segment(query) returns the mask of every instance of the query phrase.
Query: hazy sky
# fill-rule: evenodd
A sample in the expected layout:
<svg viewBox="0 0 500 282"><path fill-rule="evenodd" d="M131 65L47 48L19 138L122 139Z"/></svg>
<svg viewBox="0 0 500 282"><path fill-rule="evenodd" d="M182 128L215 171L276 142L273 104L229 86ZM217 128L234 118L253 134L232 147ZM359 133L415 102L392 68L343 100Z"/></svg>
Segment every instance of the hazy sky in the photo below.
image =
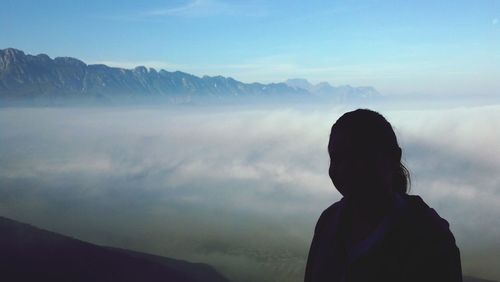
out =
<svg viewBox="0 0 500 282"><path fill-rule="evenodd" d="M199 75L219 75L230 76L246 82L274 82L301 76L317 83L324 80L333 84L372 85L385 94L496 95L500 90L500 1L256 1L189 0L177 1L109 1L83 0L68 1L0 0L0 48L15 47L34 54L45 53L51 56L73 56L90 63L100 62L115 66L130 67L138 65L184 71Z"/></svg>

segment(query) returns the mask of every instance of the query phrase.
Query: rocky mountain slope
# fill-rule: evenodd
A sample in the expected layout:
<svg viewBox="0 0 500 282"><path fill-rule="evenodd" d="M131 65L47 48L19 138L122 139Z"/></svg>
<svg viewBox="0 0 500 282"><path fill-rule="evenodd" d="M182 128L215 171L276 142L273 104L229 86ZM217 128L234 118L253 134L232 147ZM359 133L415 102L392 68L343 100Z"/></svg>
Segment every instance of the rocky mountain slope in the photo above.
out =
<svg viewBox="0 0 500 282"><path fill-rule="evenodd" d="M30 55L16 49L10 48L0 50L0 101L23 100L86 100L113 101L140 98L141 99L153 98L178 103L182 103L200 100L239 100L246 98L255 100L286 101L296 99L310 101L317 99L322 100L341 101L353 98L372 98L380 95L372 87L360 87L356 88L349 86L334 87L325 83L315 86L299 87L290 80L285 83L244 83L229 77L215 76L205 76L201 77L178 71L171 72L164 70L159 71L141 66L131 69L116 68L100 64L87 64L77 59L69 57L57 57L53 59L44 54Z"/></svg>

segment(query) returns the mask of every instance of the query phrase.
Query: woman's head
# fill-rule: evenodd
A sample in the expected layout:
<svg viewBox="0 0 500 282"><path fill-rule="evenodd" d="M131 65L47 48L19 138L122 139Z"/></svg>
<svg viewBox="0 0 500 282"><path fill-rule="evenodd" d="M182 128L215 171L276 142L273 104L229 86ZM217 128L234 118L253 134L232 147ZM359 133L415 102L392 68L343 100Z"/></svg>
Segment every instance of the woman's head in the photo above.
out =
<svg viewBox="0 0 500 282"><path fill-rule="evenodd" d="M360 109L343 114L332 127L328 147L331 162L329 172L332 182L342 195L357 198L374 199L397 193L406 193L409 185L409 172L401 162L401 151L395 134L390 123L380 114L374 111L366 109Z"/></svg>

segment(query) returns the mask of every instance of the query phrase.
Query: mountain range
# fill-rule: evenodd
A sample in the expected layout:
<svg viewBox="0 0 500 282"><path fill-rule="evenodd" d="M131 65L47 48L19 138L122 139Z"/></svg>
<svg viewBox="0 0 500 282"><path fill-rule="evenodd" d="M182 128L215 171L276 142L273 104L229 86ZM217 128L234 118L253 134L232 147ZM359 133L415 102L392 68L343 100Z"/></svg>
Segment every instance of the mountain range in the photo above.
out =
<svg viewBox="0 0 500 282"><path fill-rule="evenodd" d="M353 87L349 85L344 85L335 87L331 85L327 82L321 82L317 84L313 85L306 79L297 78L295 79L288 79L285 83L289 86L295 89L302 89L306 90L313 95L323 98L332 98L338 101L346 101L350 99L371 99L379 97L380 93L372 87Z"/></svg>
<svg viewBox="0 0 500 282"><path fill-rule="evenodd" d="M37 100L60 101L70 100L97 101L120 101L130 99L161 99L169 102L180 103L187 103L195 101L239 101L243 98L262 101L290 101L294 100L313 101L329 101L340 102L359 99L373 99L381 96L373 87L359 87L343 86L335 87L325 82L313 85L304 79L292 79L285 82L265 84L259 83L244 83L230 77L216 76L204 76L200 77L180 71L157 70L140 66L130 69L111 67L101 64L87 64L78 59L70 57L57 57L53 59L45 54L34 55L26 54L20 50L12 48L0 49L0 101L24 101Z"/></svg>

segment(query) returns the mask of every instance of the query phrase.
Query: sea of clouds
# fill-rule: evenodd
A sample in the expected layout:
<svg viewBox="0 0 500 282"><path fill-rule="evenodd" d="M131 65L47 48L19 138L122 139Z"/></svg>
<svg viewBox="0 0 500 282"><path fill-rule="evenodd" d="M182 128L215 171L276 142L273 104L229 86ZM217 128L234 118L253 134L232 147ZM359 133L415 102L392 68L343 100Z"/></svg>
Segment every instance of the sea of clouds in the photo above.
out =
<svg viewBox="0 0 500 282"><path fill-rule="evenodd" d="M5 216L96 243L138 250L176 258L209 263L233 281L301 281L314 225L321 211L341 198L328 177L329 160L326 147L332 123L345 111L356 109L355 105L335 107L310 105L302 107L204 107L186 106L70 108L0 108L0 216ZM405 161L412 174L411 194L418 194L443 217L449 221L460 248L464 273L487 278L500 280L500 244L500 110L500 105L437 107L413 107L374 105L394 126L402 148Z"/></svg>

